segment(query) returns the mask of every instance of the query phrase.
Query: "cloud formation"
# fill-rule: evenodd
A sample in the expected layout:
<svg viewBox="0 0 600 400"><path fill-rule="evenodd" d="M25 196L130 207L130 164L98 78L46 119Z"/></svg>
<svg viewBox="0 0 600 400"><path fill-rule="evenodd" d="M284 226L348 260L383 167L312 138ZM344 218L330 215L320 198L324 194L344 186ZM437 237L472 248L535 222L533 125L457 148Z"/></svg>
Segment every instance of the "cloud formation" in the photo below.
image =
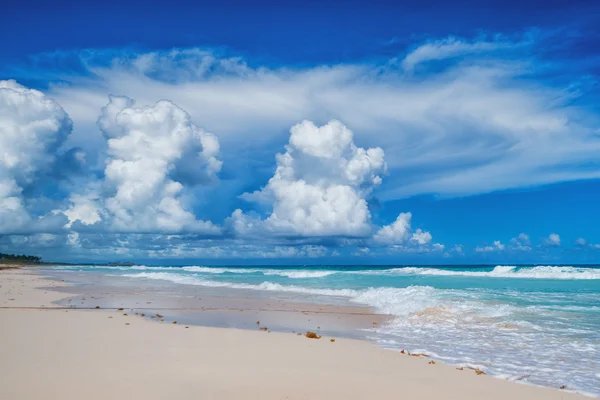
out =
<svg viewBox="0 0 600 400"><path fill-rule="evenodd" d="M516 238L512 238L510 242L513 249L523 251L529 251L532 249L531 246L531 241L529 236L528 235L524 233L520 233Z"/></svg>
<svg viewBox="0 0 600 400"><path fill-rule="evenodd" d="M528 35L518 38L501 37L466 39L451 37L417 43L400 56L382 63L363 62L311 67L271 67L204 49L178 49L150 52L88 50L81 74L60 73L51 78L69 83L49 86L45 93L23 87L13 81L1 81L0 87L0 180L0 233L9 234L12 245L60 243L73 248L113 252L131 244L160 256L159 243L168 243L182 254L201 254L178 242L179 235L197 244L208 236L222 240L221 253L256 254L269 253L255 243L263 240L283 253L307 256L327 247L382 250L463 252L463 247L433 243L431 233L411 227L411 212L381 216L376 205L416 195L462 196L528 186L600 177L598 115L588 103L586 87L577 75L561 76L563 84L555 83L552 66L532 49L541 46L541 37ZM533 249L530 238L522 233L505 245L500 241L475 249L479 252ZM53 173L42 182L57 189L49 195L42 189L30 195L42 176ZM552 233L538 248L560 246L560 236ZM82 179L66 184L57 178L75 170ZM111 235L111 245L102 245L96 235ZM215 206L225 209L218 218L210 214ZM171 240L163 242L153 235L168 235Z"/></svg>
<svg viewBox="0 0 600 400"><path fill-rule="evenodd" d="M213 180L223 164L217 158L219 151L219 143L216 136L197 127L186 112L170 101L162 100L152 106L133 107L134 101L124 96L110 96L109 104L103 107L97 123L107 141L108 148L104 178L100 192L97 185L92 185L86 193L73 195L71 199L72 205L65 213L69 218L69 227L78 220L85 225L94 224L104 220L111 231L124 232L152 232L175 233L184 231L202 233L217 233L218 229L209 221L200 221L183 205L182 196L184 188L182 182L195 183Z"/></svg>
<svg viewBox="0 0 600 400"><path fill-rule="evenodd" d="M489 252L497 252L504 251L505 249L505 245L501 243L502 242L498 240L493 242L493 245L488 245L481 247L476 247L475 251L478 252L484 253Z"/></svg>
<svg viewBox="0 0 600 400"><path fill-rule="evenodd" d="M0 222L0 233L24 231L53 230L61 220L52 216L31 216L26 206L26 201L22 192L28 186L34 183L40 173L45 173L50 170L57 157L57 151L66 140L72 129L72 122L67 114L59 104L39 91L26 88L12 80L0 81Z"/></svg>
<svg viewBox="0 0 600 400"><path fill-rule="evenodd" d="M312 257L323 253L325 247L317 243L331 237L341 246L358 246L368 240L379 246L428 246L432 240L431 234L420 229L412 232L410 224L411 213L402 213L391 226L378 228L373 225L368 202L373 190L381 184L386 168L383 151L380 147L364 148L355 145L353 132L338 120L332 120L321 127L307 120L292 126L286 152L276 155L276 171L262 189L239 196L269 210L265 218L237 209L227 221L230 237L222 236L222 228L212 222L197 219L192 209L198 200L185 191L198 185L214 183L222 167L219 142L216 136L197 127L186 112L170 101L162 100L150 106L137 106L130 97L109 95L109 102L100 109L96 125L107 146L102 153L104 168L88 176L88 182L79 186L69 185L71 191L48 216L54 220L54 229L48 232L40 217L22 233L40 232L32 236L7 235L10 244L23 247L65 247L77 252L95 245L95 235L114 235L114 243L125 246L131 243L142 244L135 235L178 235L187 234L212 235L239 247L248 246L236 238L247 240L252 234L259 238L271 237L280 255ZM13 138L11 145L18 144L19 132L33 143L28 153L20 154L18 145L4 155L2 177L15 178L10 183L28 184L38 172L48 170L56 158L58 148L65 143L72 126L69 116L55 101L48 99L40 92L27 89L13 82L7 82L10 96L32 95L41 104L19 103L22 116L43 104L53 119L43 113L33 114L39 130L25 131L31 127L20 119L4 125L11 129L2 139ZM88 153L78 148L71 148L63 156L85 165ZM4 196L1 210L18 216L10 206L12 198ZM8 100L2 105L6 115L12 115ZM104 246L104 251L124 252L114 246ZM18 229L5 226L6 233L21 233ZM20 198L16 198L20 209L29 218ZM443 249L444 245L434 244L433 250ZM283 241L277 246L277 236Z"/></svg>
<svg viewBox="0 0 600 400"><path fill-rule="evenodd" d="M323 126L317 126L312 122L306 120L291 127L289 141L285 153L276 155L277 165L275 173L261 190L243 194L242 199L266 204L272 210L267 218L262 221L243 215L239 209L234 212L231 223L237 233L247 234L257 229L276 234L291 236L333 236L365 237L371 233L371 217L366 198L382 181L381 175L385 172L384 152L380 147L365 149L355 145L352 132L341 122L334 120Z"/></svg>
<svg viewBox="0 0 600 400"><path fill-rule="evenodd" d="M418 44L398 58L400 66L386 62L382 64L357 63L307 68L272 68L262 65L253 65L240 58L223 56L211 50L187 49L133 54L90 52L96 56L86 59L92 78L77 77L73 85L52 87L50 91L69 112L81 130L71 140L74 146L85 146L84 130L95 129L97 113L108 93L125 93L144 104L153 104L160 99L168 98L189 112L191 117L219 135L220 141L234 153L243 151L250 156L242 160L233 156L226 160L239 172L258 164L263 167L273 143L282 143L284 130L305 118L321 125L335 117L357 132L356 139L366 146L382 148L388 155L389 175L378 196L385 201L423 194L459 196L552 183L600 177L600 168L596 161L600 146L598 115L585 104L590 89L581 76L561 76L568 83L557 85L549 62L541 58L534 50L544 45L543 37L528 34L517 38L478 38L473 40L451 37ZM436 68L415 69L409 73L400 65L425 65L435 60L444 62ZM261 175L253 184L260 184Z"/></svg>
<svg viewBox="0 0 600 400"><path fill-rule="evenodd" d="M392 224L381 227L375 234L373 238L375 243L389 245L400 245L408 243L411 243L415 245L428 245L432 239L432 235L428 232L417 229L415 232L411 234L411 223L412 215L409 211L408 213L401 213ZM433 245L439 249L440 244L436 244Z"/></svg>
<svg viewBox="0 0 600 400"><path fill-rule="evenodd" d="M484 37L473 41L469 41L451 36L450 37L426 42L420 45L406 55L401 62L401 66L405 71L412 72L418 65L433 61L452 59L460 56L469 55L481 55L487 53L492 53L503 50L514 50L524 46L531 45L533 42L526 37L517 41L511 41L499 36L491 40L486 40Z"/></svg>
<svg viewBox="0 0 600 400"><path fill-rule="evenodd" d="M555 233L551 233L545 241L545 242L548 246L555 247L559 247L561 244L561 240L559 235Z"/></svg>

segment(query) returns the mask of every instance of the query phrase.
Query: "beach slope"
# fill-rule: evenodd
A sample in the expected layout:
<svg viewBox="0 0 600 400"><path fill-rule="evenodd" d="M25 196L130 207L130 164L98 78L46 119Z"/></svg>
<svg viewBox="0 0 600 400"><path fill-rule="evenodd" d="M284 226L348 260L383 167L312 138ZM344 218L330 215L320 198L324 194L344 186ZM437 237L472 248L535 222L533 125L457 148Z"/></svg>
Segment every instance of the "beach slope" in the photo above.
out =
<svg viewBox="0 0 600 400"><path fill-rule="evenodd" d="M587 398L561 390L541 388L514 383L441 364L430 364L427 358L409 356L383 349L364 341L324 337L318 340L292 334L259 331L197 327L155 322L114 310L70 310L53 306L52 302L61 298L61 293L38 288L59 283L46 281L26 270L0 270L0 399L131 399L401 399L516 399L573 400Z"/></svg>

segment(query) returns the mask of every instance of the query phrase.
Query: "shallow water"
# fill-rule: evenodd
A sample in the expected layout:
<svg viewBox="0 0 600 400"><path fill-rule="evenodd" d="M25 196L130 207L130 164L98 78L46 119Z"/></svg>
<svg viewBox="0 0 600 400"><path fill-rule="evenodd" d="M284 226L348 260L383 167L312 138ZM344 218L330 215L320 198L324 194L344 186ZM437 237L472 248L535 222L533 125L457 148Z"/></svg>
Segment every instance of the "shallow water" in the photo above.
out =
<svg viewBox="0 0 600 400"><path fill-rule="evenodd" d="M180 284L217 288L221 287L282 294L295 301L344 305L349 303L370 306L378 312L393 315L389 323L367 334L385 347L427 353L446 362L477 367L490 374L550 387L565 385L570 389L589 394L600 394L600 267L536 266L457 267L362 267L358 266L314 267L206 267L202 266L172 267L135 266L131 267L91 267L69 266L56 269L125 276L133 279L158 280Z"/></svg>

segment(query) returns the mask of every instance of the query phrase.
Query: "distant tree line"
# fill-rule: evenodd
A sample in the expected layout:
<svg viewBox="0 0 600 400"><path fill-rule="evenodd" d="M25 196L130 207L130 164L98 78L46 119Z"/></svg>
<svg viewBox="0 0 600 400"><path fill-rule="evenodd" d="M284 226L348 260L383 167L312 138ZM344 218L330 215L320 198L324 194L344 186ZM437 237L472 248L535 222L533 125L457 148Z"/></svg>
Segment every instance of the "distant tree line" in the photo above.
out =
<svg viewBox="0 0 600 400"><path fill-rule="evenodd" d="M7 262L22 263L22 264L29 263L40 263L41 261L41 257L26 255L20 255L8 254L0 253L0 262L7 263Z"/></svg>

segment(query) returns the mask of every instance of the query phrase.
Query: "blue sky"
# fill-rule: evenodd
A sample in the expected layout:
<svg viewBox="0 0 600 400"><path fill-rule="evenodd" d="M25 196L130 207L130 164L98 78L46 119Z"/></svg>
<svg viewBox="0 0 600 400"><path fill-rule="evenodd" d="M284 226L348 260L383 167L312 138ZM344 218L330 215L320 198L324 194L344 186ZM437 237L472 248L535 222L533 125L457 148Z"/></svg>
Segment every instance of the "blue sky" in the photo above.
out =
<svg viewBox="0 0 600 400"><path fill-rule="evenodd" d="M600 180L600 115L598 81L600 70L600 3L589 1L344 2L244 3L171 2L159 6L141 2L60 3L24 2L9 6L0 33L5 39L0 59L0 199L0 251L38 254L49 260L82 261L129 259L142 262L266 264L281 263L429 263L600 263Z"/></svg>

